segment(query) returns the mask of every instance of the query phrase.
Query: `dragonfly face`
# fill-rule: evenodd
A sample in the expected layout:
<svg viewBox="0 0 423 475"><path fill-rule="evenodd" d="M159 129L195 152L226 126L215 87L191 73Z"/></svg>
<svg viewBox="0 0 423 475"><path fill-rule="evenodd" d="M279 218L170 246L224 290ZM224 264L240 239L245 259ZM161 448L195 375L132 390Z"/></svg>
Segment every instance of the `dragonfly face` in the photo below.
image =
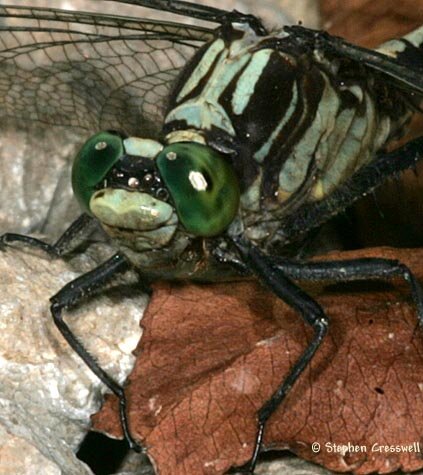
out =
<svg viewBox="0 0 423 475"><path fill-rule="evenodd" d="M167 263L177 260L191 245L196 238L212 237L221 234L231 223L238 212L240 195L237 177L227 160L217 152L204 144L193 142L174 143L164 146L158 142L149 139L125 138L115 132L101 132L90 138L75 157L72 173L72 181L74 192L82 208L99 220L106 232L125 249L136 263L141 259L143 267L158 266L157 259L149 260L152 250L155 257L160 249L166 248L163 258ZM135 257L138 252L145 255Z"/></svg>

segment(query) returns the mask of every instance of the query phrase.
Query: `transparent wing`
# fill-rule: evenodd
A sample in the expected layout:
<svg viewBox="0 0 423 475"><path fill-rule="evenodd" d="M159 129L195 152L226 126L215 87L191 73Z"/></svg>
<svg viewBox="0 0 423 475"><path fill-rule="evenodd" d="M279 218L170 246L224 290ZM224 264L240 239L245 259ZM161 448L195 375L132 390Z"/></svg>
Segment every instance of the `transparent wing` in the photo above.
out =
<svg viewBox="0 0 423 475"><path fill-rule="evenodd" d="M95 12L67 11L40 7L4 6L0 0L0 233L9 230L31 233L38 231L57 236L79 211L72 197L70 186L70 166L76 150L90 135L104 129L120 130L131 135L155 137L160 130L167 99L174 79L199 47L212 38L214 26L195 26L163 20L165 14L157 10L153 20L145 9L134 7L125 17L124 2L119 4L103 1L90 2L97 8ZM66 5L90 7L88 1L73 0ZM104 14L107 11L118 12L121 16ZM59 1L50 4L61 5ZM27 5L36 1L28 0Z"/></svg>
<svg viewBox="0 0 423 475"><path fill-rule="evenodd" d="M0 6L0 16L3 20L0 30L0 121L17 120L21 126L28 121L46 125L75 127L90 132L111 128L142 136L156 134L166 106L166 101L174 79L198 47L213 37L212 29L155 20L148 20L86 12L73 12L53 9Z"/></svg>

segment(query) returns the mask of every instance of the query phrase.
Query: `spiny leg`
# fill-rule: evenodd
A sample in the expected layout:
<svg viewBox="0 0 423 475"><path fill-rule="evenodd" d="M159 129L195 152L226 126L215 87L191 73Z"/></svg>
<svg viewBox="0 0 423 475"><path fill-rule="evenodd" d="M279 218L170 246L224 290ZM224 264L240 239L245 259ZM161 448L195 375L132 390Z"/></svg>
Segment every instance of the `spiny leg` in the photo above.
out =
<svg viewBox="0 0 423 475"><path fill-rule="evenodd" d="M375 257L315 262L303 262L284 258L277 256L268 256L274 266L280 269L285 275L294 280L315 281L326 281L347 282L368 279L376 280L389 279L397 277L402 278L410 285L413 300L417 308L419 323L423 328L423 289L410 269L404 264L398 260ZM248 275L249 271L248 266L240 259L234 255L217 248L214 252L215 258L220 262L231 265L242 275Z"/></svg>
<svg viewBox="0 0 423 475"><path fill-rule="evenodd" d="M101 368L92 355L87 351L83 345L73 333L62 317L62 311L78 304L84 298L89 296L110 282L114 277L127 271L132 267L123 255L115 254L110 259L91 271L86 273L65 285L61 290L50 299L52 304L50 309L55 323L60 332L71 347L82 359L91 370L119 399L120 420L125 438L128 442L130 448L138 452L142 450L138 443L134 440L129 430L126 408L126 399L123 387L119 384Z"/></svg>
<svg viewBox="0 0 423 475"><path fill-rule="evenodd" d="M389 279L397 277L403 278L410 286L413 300L417 307L419 323L423 326L423 290L416 278L408 267L397 260L382 258L366 258L339 260L319 262L300 262L279 257L263 255L255 248L244 241L235 241L241 254L242 260L233 255L217 252L216 257L222 262L231 264L242 273L253 272L258 276L280 297L287 303L301 312L300 308L295 306L283 294L276 291L276 287L272 283L272 279L277 279L277 285L282 284L285 288L284 278L288 277L296 280L311 281L342 281L346 282L365 279ZM279 405L290 388L284 391L287 386L289 378L296 373L297 365L302 368L291 382L291 386L301 373L305 366L301 366L301 360L308 355L310 361L320 342L319 342L310 355L309 350L318 336L318 332L313 341L293 367L285 380L269 401L259 410L259 428L253 456L248 467L249 474L253 472L262 441L264 428L261 418L261 412L265 415L264 423ZM324 315L317 303L319 310L313 315ZM306 321L310 323L306 315L302 314ZM293 293L299 292L296 288ZM325 334L324 329L321 340ZM267 276L262 274L267 272ZM265 413L270 410L270 414Z"/></svg>
<svg viewBox="0 0 423 475"><path fill-rule="evenodd" d="M314 337L292 367L277 390L273 393L269 400L258 410L258 427L254 450L252 457L248 464L248 473L253 473L262 444L266 422L280 405L294 384L313 357L327 332L328 324L328 319L319 304L287 277L282 270L274 266L269 258L245 240L238 239L234 241L247 267L258 277L280 298L295 310L299 312L303 318L314 330Z"/></svg>
<svg viewBox="0 0 423 475"><path fill-rule="evenodd" d="M286 275L295 280L315 281L332 280L337 282L342 281L346 282L355 280L374 279L389 279L397 277L402 278L410 285L413 300L417 308L418 318L420 324L423 328L423 289L409 268L404 264L397 260L382 258L365 258L316 262L299 262L288 260L278 257L272 257L273 264Z"/></svg>
<svg viewBox="0 0 423 475"><path fill-rule="evenodd" d="M33 237L20 234L10 233L6 233L0 236L0 246L6 246L13 243L22 243L26 245L40 249L55 257L59 257L72 250L75 246L73 245L76 238L87 235L93 231L95 222L93 218L86 214L82 214L69 226L55 243L51 244Z"/></svg>

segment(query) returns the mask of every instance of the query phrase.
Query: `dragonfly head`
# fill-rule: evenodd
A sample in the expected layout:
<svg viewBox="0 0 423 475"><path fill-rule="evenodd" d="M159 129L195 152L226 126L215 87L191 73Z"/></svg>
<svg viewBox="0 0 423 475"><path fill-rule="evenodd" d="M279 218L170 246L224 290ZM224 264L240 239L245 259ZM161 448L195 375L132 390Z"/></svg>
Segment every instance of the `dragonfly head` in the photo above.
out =
<svg viewBox="0 0 423 475"><path fill-rule="evenodd" d="M134 138L125 138L114 132L101 132L90 138L82 147L75 159L72 172L72 183L74 192L82 208L99 219L105 229L131 233L144 243L145 250L165 247L177 232L194 237L210 237L222 233L230 224L238 211L240 192L237 178L229 163L217 152L206 145L192 142L173 143L165 146L153 140Z"/></svg>

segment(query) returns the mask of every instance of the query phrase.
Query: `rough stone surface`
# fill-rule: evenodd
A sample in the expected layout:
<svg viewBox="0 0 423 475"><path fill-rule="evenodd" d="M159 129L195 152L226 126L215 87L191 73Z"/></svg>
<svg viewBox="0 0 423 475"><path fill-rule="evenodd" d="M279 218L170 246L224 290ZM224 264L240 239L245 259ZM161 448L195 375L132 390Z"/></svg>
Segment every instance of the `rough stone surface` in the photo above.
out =
<svg viewBox="0 0 423 475"><path fill-rule="evenodd" d="M48 299L65 284L79 275L71 265L59 260L53 260L37 253L10 249L0 253L0 273L3 277L0 283L0 424L11 439L4 438L0 458L0 471L15 467L11 461L18 460L21 466L6 473L31 473L25 471L39 460L44 474L53 461L56 465L56 471L51 467L51 473L60 473L59 468L69 474L91 473L76 457L74 453L89 427L89 418L99 407L104 387L66 343L56 328L50 315ZM124 381L133 364L132 352L141 334L139 322L146 300L138 289L122 284L119 290L108 291L108 296L95 297L77 310L68 313L67 319L72 329L106 370L120 382ZM24 443L29 445L27 454L33 452L35 457L17 458L13 457ZM94 267L95 261L87 254L78 267Z"/></svg>

